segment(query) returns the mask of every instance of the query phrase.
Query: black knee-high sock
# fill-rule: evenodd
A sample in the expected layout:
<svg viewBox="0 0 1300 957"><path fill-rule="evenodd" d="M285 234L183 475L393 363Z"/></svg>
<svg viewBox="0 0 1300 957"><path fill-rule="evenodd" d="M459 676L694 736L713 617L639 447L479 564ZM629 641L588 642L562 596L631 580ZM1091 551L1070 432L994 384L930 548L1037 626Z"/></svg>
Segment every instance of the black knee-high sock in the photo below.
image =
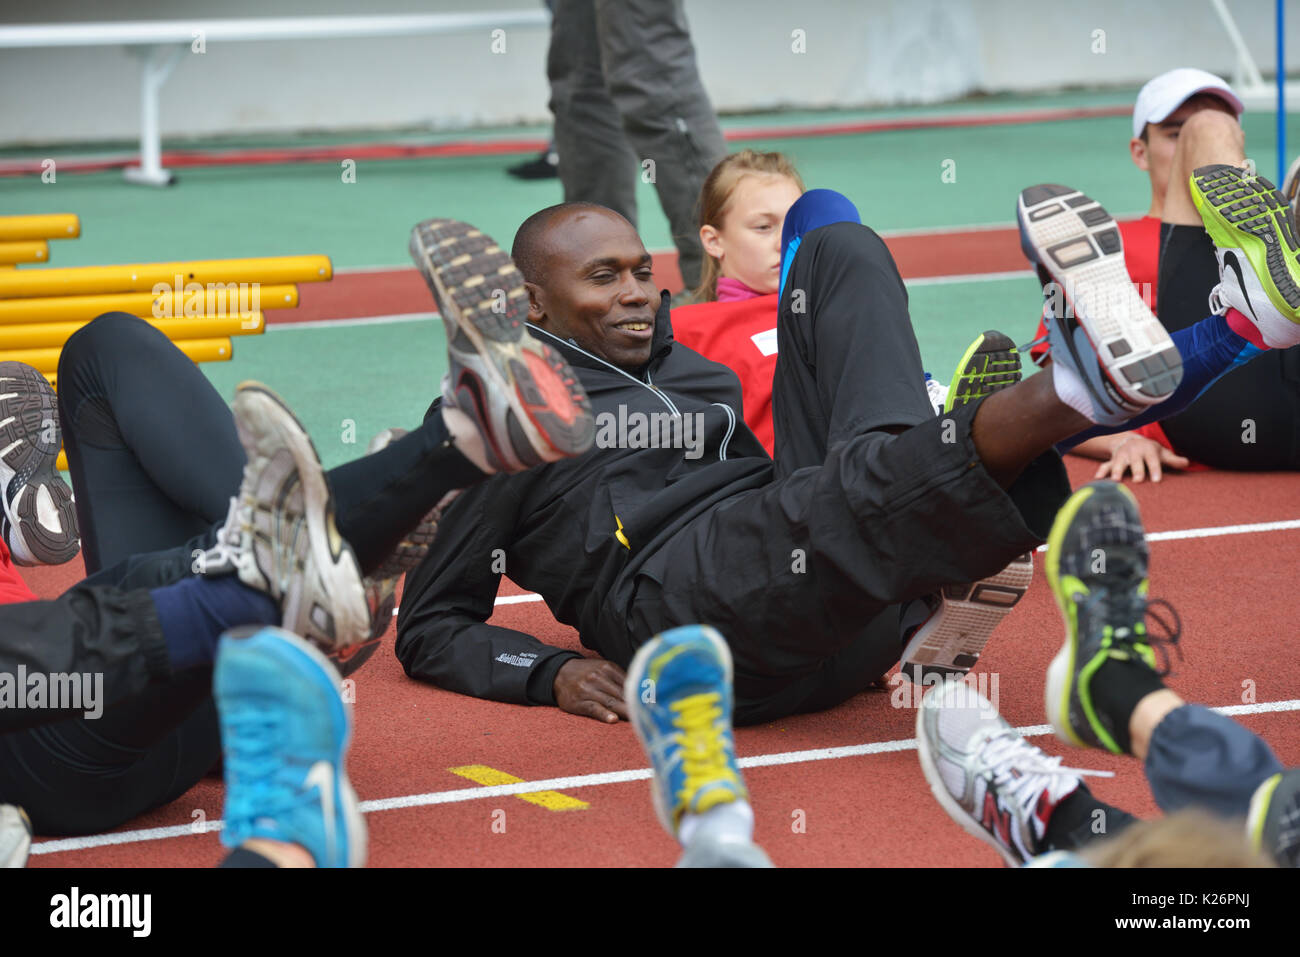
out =
<svg viewBox="0 0 1300 957"><path fill-rule="evenodd" d="M218 867L225 868L272 868L279 867L272 860L254 851L249 850L243 847L238 847L231 852Z"/></svg>
<svg viewBox="0 0 1300 957"><path fill-rule="evenodd" d="M337 524L341 535L352 546L363 573L369 573L385 561L401 541L448 492L474 484L487 477L455 448L439 411L435 408L421 426L375 454L356 459L330 471L327 476L335 499Z"/></svg>

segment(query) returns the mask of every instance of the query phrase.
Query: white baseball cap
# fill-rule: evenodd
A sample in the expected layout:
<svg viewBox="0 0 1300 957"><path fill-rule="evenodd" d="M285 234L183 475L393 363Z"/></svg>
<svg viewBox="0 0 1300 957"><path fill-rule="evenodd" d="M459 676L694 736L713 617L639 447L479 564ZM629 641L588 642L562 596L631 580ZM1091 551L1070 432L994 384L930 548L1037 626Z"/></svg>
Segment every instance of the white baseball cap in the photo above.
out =
<svg viewBox="0 0 1300 957"><path fill-rule="evenodd" d="M1244 111L1244 105L1226 81L1206 71L1194 68L1177 68L1157 76L1144 85L1138 95L1133 112L1133 136L1139 137L1147 123L1161 123L1190 98L1201 93L1213 94L1224 100L1234 111L1238 118Z"/></svg>

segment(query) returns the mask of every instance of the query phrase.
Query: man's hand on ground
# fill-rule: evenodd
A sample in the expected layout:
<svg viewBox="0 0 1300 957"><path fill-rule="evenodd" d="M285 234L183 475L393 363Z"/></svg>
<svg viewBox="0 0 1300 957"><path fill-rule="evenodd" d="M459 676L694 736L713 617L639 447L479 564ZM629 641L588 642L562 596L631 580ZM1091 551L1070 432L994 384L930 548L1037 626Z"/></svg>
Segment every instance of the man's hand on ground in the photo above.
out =
<svg viewBox="0 0 1300 957"><path fill-rule="evenodd" d="M560 667L553 684L557 706L566 712L589 717L608 723L615 723L620 719L628 720L628 713L623 698L623 685L626 675L622 668L613 662L602 659L577 658L568 661Z"/></svg>
<svg viewBox="0 0 1300 957"><path fill-rule="evenodd" d="M1132 432L1112 448L1111 458L1098 468L1095 477L1099 479L1109 478L1120 482L1130 470L1135 483L1141 483L1149 473L1152 483L1161 481L1163 468L1186 469L1190 463L1188 459L1178 455L1157 442Z"/></svg>

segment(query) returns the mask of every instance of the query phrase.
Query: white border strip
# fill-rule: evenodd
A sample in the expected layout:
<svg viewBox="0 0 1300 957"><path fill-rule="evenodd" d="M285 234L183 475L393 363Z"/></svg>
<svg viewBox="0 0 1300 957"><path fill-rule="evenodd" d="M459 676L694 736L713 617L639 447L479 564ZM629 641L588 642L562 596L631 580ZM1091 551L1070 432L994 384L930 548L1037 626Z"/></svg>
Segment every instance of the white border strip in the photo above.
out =
<svg viewBox="0 0 1300 957"><path fill-rule="evenodd" d="M564 791L649 779L653 776L649 768L559 777L505 785L456 789L360 802L360 810L364 813L480 800L553 790ZM167 839L220 830L222 821L143 829L92 836L43 841L32 844L31 855L58 853L107 846ZM914 738L778 753L739 758L738 763L741 768L774 766L914 750L917 746ZM1228 716L1300 711L1300 699L1282 701L1221 707L1212 710ZM1052 733L1051 725L1032 725L1016 729L1025 737L1037 737Z"/></svg>

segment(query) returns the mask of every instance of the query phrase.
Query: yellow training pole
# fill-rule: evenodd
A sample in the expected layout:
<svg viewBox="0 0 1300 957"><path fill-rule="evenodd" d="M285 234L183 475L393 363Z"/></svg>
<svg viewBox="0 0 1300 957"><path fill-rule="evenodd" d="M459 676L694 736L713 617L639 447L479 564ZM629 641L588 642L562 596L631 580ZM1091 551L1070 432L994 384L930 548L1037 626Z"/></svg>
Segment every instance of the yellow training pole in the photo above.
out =
<svg viewBox="0 0 1300 957"><path fill-rule="evenodd" d="M195 362L228 361L232 354L232 344L230 338L209 338L203 339L182 340L176 343L176 347ZM47 376L56 374L62 347L50 347L8 351L0 351L0 362L9 361L18 361L28 364Z"/></svg>
<svg viewBox="0 0 1300 957"><path fill-rule="evenodd" d="M10 265L18 263L43 263L48 262L49 256L48 242L44 240L26 240L22 241L0 241L0 263Z"/></svg>
<svg viewBox="0 0 1300 957"><path fill-rule="evenodd" d="M307 256L198 261L7 271L0 275L0 299L116 293L151 290L157 292L183 292L192 282L203 286L209 283L292 283L330 280L333 266L326 255Z"/></svg>
<svg viewBox="0 0 1300 957"><path fill-rule="evenodd" d="M46 214L42 215L26 215L0 216L0 242L28 240L55 239L68 239L80 236L79 218L74 214Z"/></svg>
<svg viewBox="0 0 1300 957"><path fill-rule="evenodd" d="M236 316L157 320L145 320L175 342L189 340L260 334L265 331L265 322L261 311ZM30 325L0 325L0 351L10 351L62 347L71 336L88 323L82 322L44 323Z"/></svg>
<svg viewBox="0 0 1300 957"><path fill-rule="evenodd" d="M293 308L298 305L297 285L276 284L258 286L255 298L250 290L230 290L226 296L215 290L212 296L194 294L172 293L156 296L151 292L142 292L102 295L69 296L0 300L0 325L57 322L88 321L106 312L122 312L148 319L177 317L196 318L206 315L226 315L266 309Z"/></svg>

